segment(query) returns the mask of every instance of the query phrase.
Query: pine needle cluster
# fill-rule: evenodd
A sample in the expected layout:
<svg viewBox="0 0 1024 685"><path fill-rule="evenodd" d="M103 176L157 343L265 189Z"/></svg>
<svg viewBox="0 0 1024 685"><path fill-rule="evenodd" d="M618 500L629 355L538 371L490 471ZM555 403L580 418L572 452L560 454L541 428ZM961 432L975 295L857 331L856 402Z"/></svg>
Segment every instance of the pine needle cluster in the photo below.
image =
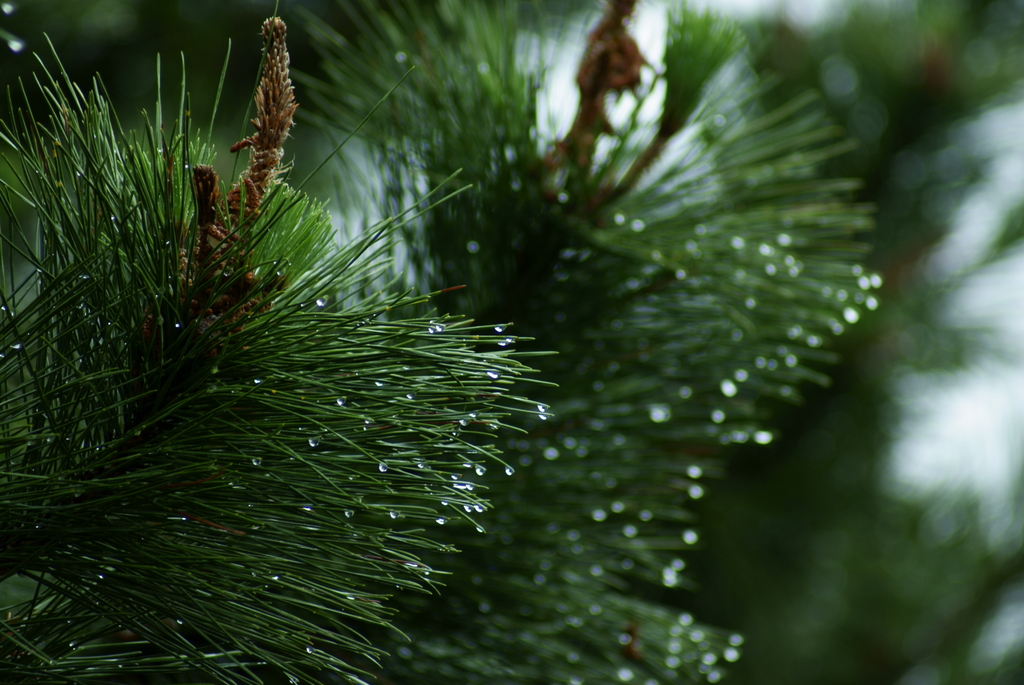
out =
<svg viewBox="0 0 1024 685"><path fill-rule="evenodd" d="M875 306L879 278L857 263L865 249L850 237L871 227L870 208L853 202L858 181L824 177L824 163L850 146L809 94L772 111L761 104L768 83L751 70L740 30L722 18L675 2L663 19L664 54L656 54L633 33L646 6L627 0L605 2L584 33L563 19L511 3L394 0L381 12L368 1L341 2L358 30L354 41L311 21L327 79L310 83L318 124L343 136L352 132L365 109L404 76L389 102L359 132L370 152L379 212L386 216L456 169L474 189L427 211L404 228L406 277L429 289L466 283L442 305L491 320L507 320L558 356L541 360L542 377L559 385L537 393L548 416L527 416L515 424L526 434L503 436L520 461L513 479L487 481L497 514L482 537L460 529L444 533L464 553L445 562L452 579L438 598L403 599L396 624L412 638L383 634L374 640L392 654L379 677L398 684L480 683L486 685L717 682L739 655L743 637L701 623L684 609L680 590L696 586L685 573L687 553L704 542L687 503L706 494L706 477L723 473L719 458L731 444L772 442L765 399L799 402L802 382L826 383L831 339ZM577 59L575 85L559 79L559 55ZM575 114L558 117L566 102L575 103Z"/></svg>
<svg viewBox="0 0 1024 685"><path fill-rule="evenodd" d="M0 588L23 599L1 610L0 671L4 683L105 683L146 681L260 683L268 669L293 682L364 682L360 665L383 658L382 646L366 640L367 627L391 625L391 594L431 592L435 577L420 555L451 549L423 532L451 521L474 520L489 505L473 491L473 471L509 469L493 443L509 414L535 406L508 393L509 383L527 370L493 330L456 317L422 314L431 296L368 288L388 269L386 256L404 219L398 214L349 244L339 245L324 207L288 184L281 153L296 106L289 77L284 23L273 18L264 26L267 60L256 98L256 133L235 148L251 147L249 168L227 189L213 170L214 150L193 124L184 82L176 115L164 120L161 104L142 131L123 131L99 83L84 93L58 67L37 79L48 111L36 112L11 95L0 129L15 180L0 187L5 218L0 296Z"/></svg>

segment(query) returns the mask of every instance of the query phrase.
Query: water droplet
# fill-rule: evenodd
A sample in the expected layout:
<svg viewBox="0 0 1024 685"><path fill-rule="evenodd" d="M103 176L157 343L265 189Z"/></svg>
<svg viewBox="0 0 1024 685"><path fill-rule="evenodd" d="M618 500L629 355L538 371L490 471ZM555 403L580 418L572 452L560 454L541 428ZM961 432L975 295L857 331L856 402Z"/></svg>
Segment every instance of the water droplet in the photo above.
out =
<svg viewBox="0 0 1024 685"><path fill-rule="evenodd" d="M345 509L347 510L344 510L344 515L346 518L350 518L354 516L355 512L352 510Z"/></svg>
<svg viewBox="0 0 1024 685"><path fill-rule="evenodd" d="M398 512L394 511L390 511L389 514L390 518L395 519L397 519L399 516Z"/></svg>
<svg viewBox="0 0 1024 685"><path fill-rule="evenodd" d="M543 450L543 455L545 459L552 460L559 458L559 450L554 447L548 447Z"/></svg>
<svg viewBox="0 0 1024 685"><path fill-rule="evenodd" d="M633 231L638 232L645 230L646 225L644 221L640 219L635 219L630 222L630 227Z"/></svg>
<svg viewBox="0 0 1024 685"><path fill-rule="evenodd" d="M730 242L731 246L735 249L742 249L745 245L745 241L742 237L734 236Z"/></svg>
<svg viewBox="0 0 1024 685"><path fill-rule="evenodd" d="M264 380L260 378L256 378L254 379L253 380L254 384L256 384L258 385L262 383L263 381Z"/></svg>
<svg viewBox="0 0 1024 685"><path fill-rule="evenodd" d="M251 459L253 465L256 466L260 466L262 462L262 459L258 457Z"/></svg>
<svg viewBox="0 0 1024 685"><path fill-rule="evenodd" d="M320 442L319 437L315 436L308 438L308 443L310 447L316 447L320 444L318 443Z"/></svg>
<svg viewBox="0 0 1024 685"><path fill-rule="evenodd" d="M315 300L317 308L322 308L326 306L327 302L327 298L318 298Z"/></svg>
<svg viewBox="0 0 1024 685"><path fill-rule="evenodd" d="M689 399L692 395L692 389L688 386L681 386L678 391L678 395L683 399Z"/></svg>
<svg viewBox="0 0 1024 685"><path fill-rule="evenodd" d="M345 406L347 403L347 398L345 397L338 397L336 400L336 404L339 406Z"/></svg>
<svg viewBox="0 0 1024 685"><path fill-rule="evenodd" d="M472 254L479 252L480 246L478 242L474 241L468 241L466 247L468 252Z"/></svg>
<svg viewBox="0 0 1024 685"><path fill-rule="evenodd" d="M733 647L727 647L723 652L723 656L725 660L730 662L734 662L738 660L740 655L738 650Z"/></svg>
<svg viewBox="0 0 1024 685"><path fill-rule="evenodd" d="M306 649L307 653L312 654L316 651L315 650L313 646L309 645L310 646L306 646Z"/></svg>
<svg viewBox="0 0 1024 685"><path fill-rule="evenodd" d="M7 44L10 50L15 53L19 53L23 50L25 46L25 42L15 38L11 38L13 39L8 39Z"/></svg>
<svg viewBox="0 0 1024 685"><path fill-rule="evenodd" d="M439 517L435 519L436 523L440 525L444 525L447 521L448 520L444 517Z"/></svg>
<svg viewBox="0 0 1024 685"><path fill-rule="evenodd" d="M597 508L592 511L592 518L596 521L600 522L606 520L608 514L603 509Z"/></svg>
<svg viewBox="0 0 1024 685"><path fill-rule="evenodd" d="M846 321L851 324L856 323L859 319L859 312L855 308L851 307L846 307L843 311L843 316Z"/></svg>
<svg viewBox="0 0 1024 685"><path fill-rule="evenodd" d="M636 536L639 530L633 524L628 524L623 527L623 535L627 537L632 538Z"/></svg>
<svg viewBox="0 0 1024 685"><path fill-rule="evenodd" d="M394 55L396 56L395 57L396 61L400 63L404 63L407 59L407 54L403 52L399 52Z"/></svg>
<svg viewBox="0 0 1024 685"><path fill-rule="evenodd" d="M563 204L568 202L569 197L568 193L564 191L560 191L557 195L558 202Z"/></svg>
<svg viewBox="0 0 1024 685"><path fill-rule="evenodd" d="M780 246L788 246L792 243L792 239L790 235L783 233L777 237L777 241Z"/></svg>
<svg viewBox="0 0 1024 685"><path fill-rule="evenodd" d="M716 423L722 423L726 417L725 412L719 409L711 411L711 419Z"/></svg>
<svg viewBox="0 0 1024 685"><path fill-rule="evenodd" d="M688 544L695 544L699 539L697 532L691 529L687 529L682 535L683 540Z"/></svg>
<svg viewBox="0 0 1024 685"><path fill-rule="evenodd" d="M19 351L23 349L23 344L19 342L16 342L12 344L11 343L10 348L15 351Z"/></svg>
<svg viewBox="0 0 1024 685"><path fill-rule="evenodd" d="M415 398L415 394L413 393L407 393L405 396L407 399L412 400Z"/></svg>
<svg viewBox="0 0 1024 685"><path fill-rule="evenodd" d="M765 271L767 275L771 276L777 274L777 267L773 264L770 263L765 266Z"/></svg>
<svg viewBox="0 0 1024 685"><path fill-rule="evenodd" d="M652 422L661 423L668 421L671 417L671 408L666 404L656 404L648 406L649 417Z"/></svg>
<svg viewBox="0 0 1024 685"><path fill-rule="evenodd" d="M498 371L490 370L485 373L490 378L495 380L500 379L501 375Z"/></svg>
<svg viewBox="0 0 1024 685"><path fill-rule="evenodd" d="M494 327L494 331L499 334L504 332L507 326L501 325Z"/></svg>
<svg viewBox="0 0 1024 685"><path fill-rule="evenodd" d="M870 277L870 282L873 288L880 288L883 282L882 277L878 274L872 274Z"/></svg>
<svg viewBox="0 0 1024 685"><path fill-rule="evenodd" d="M704 495L704 490L701 486L697 485L692 485L688 490L690 497L694 499L699 499Z"/></svg>
<svg viewBox="0 0 1024 685"><path fill-rule="evenodd" d="M486 471L486 467L479 464L475 466L474 470L477 476L483 476Z"/></svg>
<svg viewBox="0 0 1024 685"><path fill-rule="evenodd" d="M869 310L873 310L877 309L879 303L877 299L873 296L868 296L865 301L865 305Z"/></svg>
<svg viewBox="0 0 1024 685"><path fill-rule="evenodd" d="M442 324L432 322L428 327L428 333L433 334L440 333L444 331L446 327Z"/></svg>
<svg viewBox="0 0 1024 685"><path fill-rule="evenodd" d="M0 10L6 15L11 15L15 11L16 7L15 3L8 2L0 3Z"/></svg>
<svg viewBox="0 0 1024 685"><path fill-rule="evenodd" d="M728 397L732 397L736 395L738 391L736 384L732 380L728 379L725 379L721 381L720 387L722 394Z"/></svg>
<svg viewBox="0 0 1024 685"><path fill-rule="evenodd" d="M384 463L382 462L378 464L378 470L383 473L388 471L388 466Z"/></svg>
<svg viewBox="0 0 1024 685"><path fill-rule="evenodd" d="M629 681L633 679L634 675L633 671L631 669L623 667L618 669L617 674L618 678L622 681Z"/></svg>

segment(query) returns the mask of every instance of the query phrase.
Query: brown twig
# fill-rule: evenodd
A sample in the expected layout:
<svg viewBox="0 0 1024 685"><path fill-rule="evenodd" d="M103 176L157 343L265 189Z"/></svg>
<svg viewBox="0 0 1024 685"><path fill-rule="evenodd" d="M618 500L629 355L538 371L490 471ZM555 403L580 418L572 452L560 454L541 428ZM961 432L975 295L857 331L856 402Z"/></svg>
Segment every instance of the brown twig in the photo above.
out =
<svg viewBox="0 0 1024 685"><path fill-rule="evenodd" d="M605 101L608 94L634 90L640 83L640 70L646 63L635 41L626 31L626 23L634 11L637 0L609 0L602 19L589 35L587 47L576 78L580 93L580 104L572 127L566 137L557 144L557 151L581 169L589 167L598 134L612 132L605 110ZM560 160L553 158L549 162L556 166Z"/></svg>

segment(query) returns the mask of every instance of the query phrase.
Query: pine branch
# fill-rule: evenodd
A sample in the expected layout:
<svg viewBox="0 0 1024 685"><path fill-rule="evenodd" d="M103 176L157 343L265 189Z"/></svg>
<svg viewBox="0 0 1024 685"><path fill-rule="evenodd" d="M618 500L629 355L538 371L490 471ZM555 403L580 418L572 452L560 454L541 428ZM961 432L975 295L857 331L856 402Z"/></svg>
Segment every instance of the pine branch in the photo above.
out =
<svg viewBox="0 0 1024 685"><path fill-rule="evenodd" d="M309 82L318 125L348 133L358 113L414 66L389 109L362 129L378 169L380 213L386 215L438 175L458 168L475 189L427 213L406 232L409 271L420 284L467 283L444 306L508 321L559 356L541 361L542 376L559 384L543 394L542 415L517 423L527 435L507 437L521 459L512 480L486 479L496 511L483 541L467 530L444 531L463 554L442 562L452 577L441 598L405 598L397 623L412 639L408 644L382 630L373 640L393 654L382 673L396 683L696 682L723 678L722 663L738 658L741 637L696 623L677 609L677 588L695 584L684 576L686 553L702 541L685 504L704 495L703 477L722 473L716 457L730 443L769 443L774 436L763 405L767 396L798 402L800 383L829 381L818 367L833 358L829 339L878 303L870 292L881 280L856 263L865 250L848 236L870 227L870 208L852 203L857 181L822 178L821 166L848 146L808 97L771 112L759 105L766 84L747 67L739 29L716 17L682 6L670 15L665 61L649 68L628 23L634 2L610 3L579 51L579 108L565 130L545 130L538 102L560 95L543 60L555 51L535 37L556 22L544 14L523 28L510 2L489 10L482 4L447 0L431 8L399 0L377 14L367 1L342 3L359 27L355 44L319 24L311 25L329 79Z"/></svg>
<svg viewBox="0 0 1024 685"><path fill-rule="evenodd" d="M86 95L59 70L39 79L49 110L44 117L13 105L0 134L11 147L14 182L0 187L0 203L15 230L3 247L16 257L0 288L0 583L28 585L24 600L2 610L8 618L0 642L0 667L9 683L98 683L152 675L225 683L259 683L269 670L295 681L366 682L362 667L384 656L365 634L392 621L391 594L430 592L435 584L421 553L450 551L422 529L477 516L488 506L461 474L493 464L506 468L494 444L494 431L532 402L507 393L512 379L529 370L508 350L494 347L507 337L454 316L419 316L432 297L387 290L364 295L388 267L386 256L403 221L392 219L342 248L335 245L330 218L319 204L285 183L281 150L294 110L282 22L271 18L265 26L268 56L260 88L249 169L226 191L212 170L213 152L193 131L185 99L173 127L158 119L140 133L123 133L98 84ZM17 223L22 201L36 212L35 227Z"/></svg>

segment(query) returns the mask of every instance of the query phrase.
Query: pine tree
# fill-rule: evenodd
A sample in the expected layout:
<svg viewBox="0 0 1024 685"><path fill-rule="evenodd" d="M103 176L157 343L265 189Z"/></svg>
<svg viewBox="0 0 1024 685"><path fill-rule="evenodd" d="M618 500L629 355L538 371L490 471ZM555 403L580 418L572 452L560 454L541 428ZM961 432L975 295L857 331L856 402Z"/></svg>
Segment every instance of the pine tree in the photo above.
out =
<svg viewBox="0 0 1024 685"><path fill-rule="evenodd" d="M808 95L774 111L760 105L768 85L749 68L741 33L726 20L679 5L670 14L664 59L630 34L635 1L609 2L580 46L564 31L552 45L547 15L520 16L512 5L442 0L436 6L398 0L382 15L368 0L350 5L363 37L353 45L322 26L317 35L329 80L310 80L318 123L361 136L380 175L371 187L384 221L339 242L323 206L289 183L281 154L295 112L281 22L267 21L264 79L257 91L256 133L234 146L250 150L248 166L231 186L220 183L209 138L194 125L184 86L176 113L135 133L122 131L99 83L86 95L58 70L40 80L50 110L42 117L12 103L2 130L18 178L0 193L7 218L0 324L0 444L2 448L0 582L21 584L27 599L8 609L0 666L10 683L255 682L503 683L716 682L739 655L742 638L681 611L687 553L706 542L685 502L704 495L703 478L721 474L728 444L771 442L770 401L799 401L800 382L827 383L830 339L870 307L879 278L856 263L863 249L848 237L870 225L868 208L851 203L856 181L822 178L823 164L849 147ZM577 48L579 107L561 129L545 125L552 77L544 63L557 49ZM517 359L549 349L560 354L530 358L548 384L510 395L509 385L528 369ZM437 191L458 170L468 188L441 201ZM25 202L35 211L36 224L19 223Z"/></svg>
<svg viewBox="0 0 1024 685"><path fill-rule="evenodd" d="M414 593L432 589L431 569L417 559L423 551L450 547L421 532L449 518L473 518L487 506L463 477L464 469L505 469L492 437L510 413L534 406L507 393L510 380L528 370L490 329L453 316L421 317L413 311L431 298L397 288L375 289L404 216L396 215L361 237L339 245L324 207L291 184L282 157L295 109L283 21L271 19L264 24L265 65L256 94L255 132L233 148L250 150L248 165L232 185L223 184L212 166L216 152L194 122L183 82L177 111L165 119L161 101L143 131L124 132L98 81L87 94L67 79L59 61L37 81L49 111L32 112L23 88L1 125L15 180L0 187L0 202L6 215L0 320L0 582L21 587L24 600L3 609L0 662L3 683L261 682L268 670L291 682L362 682L355 661L383 658L382 646L366 640L370 626L390 625L394 588ZM35 221L19 220L27 204Z"/></svg>
<svg viewBox="0 0 1024 685"><path fill-rule="evenodd" d="M400 261L406 282L431 290L465 284L438 305L486 320L508 320L539 349L559 352L540 363L541 377L559 385L538 393L542 414L520 420L525 435L506 435L507 450L520 453L513 478L482 477L495 512L480 535L471 527L435 529L433 535L456 546L463 554L426 561L451 573L438 596L396 596L398 634L385 629L371 639L390 654L378 676L381 683L653 683L717 681L725 674L721 662L738 659L743 637L701 624L680 606L678 589L696 585L684 574L686 553L704 541L685 503L704 494L701 478L720 474L728 444L773 440L765 409L776 399L798 402L800 382L828 383L820 365L833 359L829 339L878 304L870 292L881 280L857 263L864 249L848 237L870 227L869 208L852 203L857 181L821 177L824 163L850 147L808 94L772 111L759 104L769 85L750 69L740 31L729 22L679 3L669 12L662 59L629 33L636 2L607 2L580 45L564 23L540 10L524 17L515 5L442 0L431 5L397 0L381 13L369 2L346 3L359 34L354 41L312 22L327 78L306 80L315 91L318 124L345 136L357 130L367 146L379 214L388 216L455 171L472 188L404 225ZM551 125L544 107L571 97L548 64L576 47L578 102L573 120ZM400 79L384 108L364 123L361 116Z"/></svg>

